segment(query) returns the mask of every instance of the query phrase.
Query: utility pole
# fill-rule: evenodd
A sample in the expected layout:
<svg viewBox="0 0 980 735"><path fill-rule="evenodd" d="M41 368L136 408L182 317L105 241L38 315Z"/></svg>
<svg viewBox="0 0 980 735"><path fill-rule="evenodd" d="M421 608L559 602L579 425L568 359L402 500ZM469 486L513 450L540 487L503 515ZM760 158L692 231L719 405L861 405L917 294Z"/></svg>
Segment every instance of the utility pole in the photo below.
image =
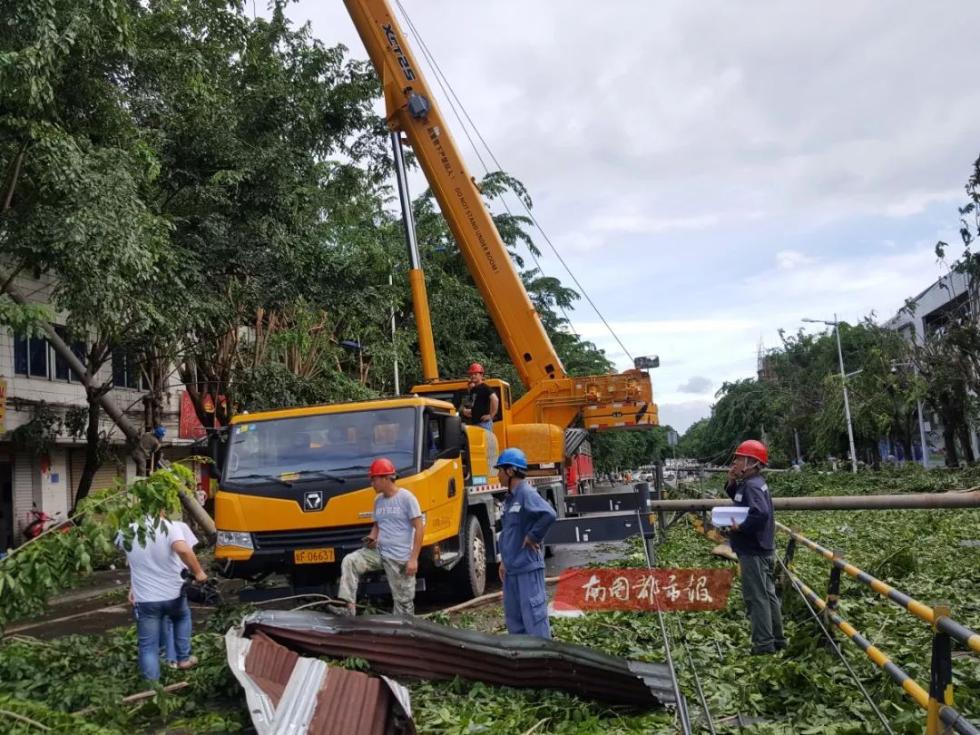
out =
<svg viewBox="0 0 980 735"><path fill-rule="evenodd" d="M925 426L922 400L917 398L917 415L920 440L922 454L921 463L924 469L929 469L930 464L929 459L928 441ZM919 374L917 366L914 362L905 362L905 363L893 361L891 365L893 373L900 367L911 367L914 374L917 378Z"/></svg>
<svg viewBox="0 0 980 735"><path fill-rule="evenodd" d="M852 468L852 473L857 473L857 461L851 414L849 406L849 399L847 387L847 379L843 361L839 322L836 313L834 315L834 323L842 384L846 419L847 425Z"/></svg>
<svg viewBox="0 0 980 735"><path fill-rule="evenodd" d="M844 365L841 342L839 320L835 312L833 321L806 318L802 319L803 322L820 323L834 327L839 362L839 366L842 383L845 413L848 435L852 469L852 473L857 473L857 460L847 386L847 376Z"/></svg>

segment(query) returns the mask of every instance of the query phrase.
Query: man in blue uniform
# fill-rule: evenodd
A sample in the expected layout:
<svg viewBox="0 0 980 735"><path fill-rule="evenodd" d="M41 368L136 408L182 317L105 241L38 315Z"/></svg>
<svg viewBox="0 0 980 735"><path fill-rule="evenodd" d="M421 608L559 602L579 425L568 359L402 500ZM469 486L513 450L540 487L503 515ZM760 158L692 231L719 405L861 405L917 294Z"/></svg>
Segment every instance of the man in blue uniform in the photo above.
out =
<svg viewBox="0 0 980 735"><path fill-rule="evenodd" d="M743 597L751 628L751 654L771 654L786 647L787 643L783 632L780 604L774 585L774 538L775 524L772 500L766 483L759 471L768 461L767 447L758 440L746 440L739 445L729 472L725 490L736 506L748 508L747 516L740 524L733 521L730 539L732 549L738 557L741 573L740 577Z"/></svg>
<svg viewBox="0 0 980 735"><path fill-rule="evenodd" d="M556 519L556 512L526 479L527 461L522 450L508 447L500 456L496 464L499 482L508 489L502 507L502 526L498 546L501 557L499 574L503 587L505 622L509 633L551 638L548 616L542 543L547 531Z"/></svg>

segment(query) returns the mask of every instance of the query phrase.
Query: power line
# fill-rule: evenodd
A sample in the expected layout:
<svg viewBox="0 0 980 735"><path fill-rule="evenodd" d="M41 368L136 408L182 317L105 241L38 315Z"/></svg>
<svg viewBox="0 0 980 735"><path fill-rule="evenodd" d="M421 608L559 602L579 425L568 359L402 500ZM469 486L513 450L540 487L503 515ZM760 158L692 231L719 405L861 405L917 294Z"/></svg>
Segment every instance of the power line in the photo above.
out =
<svg viewBox="0 0 980 735"><path fill-rule="evenodd" d="M405 19L411 33L422 52L423 59L428 63L439 86L474 153L482 166L485 173L489 173L490 169L470 133L470 126L483 144L498 170L503 170L476 127L456 93L408 14L399 0L395 0ZM529 245L528 252L542 276L546 275L533 248ZM515 217L502 193L499 201L509 216ZM574 329L571 319L562 305L556 304L566 322ZM460 115L460 110L469 124L465 123Z"/></svg>
<svg viewBox="0 0 980 735"><path fill-rule="evenodd" d="M798 592L828 642L847 669L851 677L881 722L886 732L890 735L895 735L883 714L879 709L844 655L840 647L824 625L819 615L814 609L800 588L795 578L780 558L775 556L776 560L793 586L794 590Z"/></svg>
<svg viewBox="0 0 980 735"><path fill-rule="evenodd" d="M467 112L461 101L425 43L400 0L396 0L396 4L403 15L412 34L435 73L437 82L445 95L477 156L486 171L489 169L476 147L474 142L455 108L457 104L498 170L505 170ZM582 296L594 311L626 356L633 362L633 356L613 329L553 243L524 200L518 196L519 201L527 216L546 242L553 253L570 277ZM530 255L543 276L544 272L534 252L529 248ZM574 331L574 326L563 308L559 307L566 319ZM508 214L513 215L502 196L501 201Z"/></svg>

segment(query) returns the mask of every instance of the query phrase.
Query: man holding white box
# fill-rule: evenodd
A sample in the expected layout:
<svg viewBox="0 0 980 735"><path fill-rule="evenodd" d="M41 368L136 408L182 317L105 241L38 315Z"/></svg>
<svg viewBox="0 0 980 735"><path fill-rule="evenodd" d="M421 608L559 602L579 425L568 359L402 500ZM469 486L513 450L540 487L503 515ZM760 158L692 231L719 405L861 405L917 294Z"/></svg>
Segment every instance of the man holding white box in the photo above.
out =
<svg viewBox="0 0 980 735"><path fill-rule="evenodd" d="M758 440L746 440L739 445L729 472L725 489L735 506L747 508L746 517L740 522L732 519L730 539L731 546L739 561L742 593L751 627L752 654L772 654L786 647L787 642L784 636L779 599L775 591L774 578L775 524L772 500L766 483L760 472L768 460L767 448Z"/></svg>

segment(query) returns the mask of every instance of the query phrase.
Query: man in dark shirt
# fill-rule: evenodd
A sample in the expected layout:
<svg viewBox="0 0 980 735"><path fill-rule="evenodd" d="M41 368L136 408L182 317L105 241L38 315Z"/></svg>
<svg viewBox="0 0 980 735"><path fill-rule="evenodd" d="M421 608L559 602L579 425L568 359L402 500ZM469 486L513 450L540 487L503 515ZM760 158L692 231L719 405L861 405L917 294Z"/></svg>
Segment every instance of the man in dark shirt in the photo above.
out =
<svg viewBox="0 0 980 735"><path fill-rule="evenodd" d="M479 425L492 432L492 424L499 405L499 399L492 389L484 381L484 372L482 366L478 363L473 363L470 367L468 372L469 378L468 407L464 406L462 410L463 415L471 425Z"/></svg>
<svg viewBox="0 0 980 735"><path fill-rule="evenodd" d="M733 521L730 536L731 546L738 558L741 572L740 578L743 598L751 627L752 654L771 654L786 647L781 618L780 602L774 587L774 538L775 524L772 502L767 485L759 470L767 463L768 457L766 446L757 440L746 440L736 450L734 460L729 470L725 490L736 506L748 508L747 516L740 524Z"/></svg>
<svg viewBox="0 0 980 735"><path fill-rule="evenodd" d="M479 363L473 363L468 370L469 380L469 390L466 403L460 411L470 425L479 425L488 432L487 445L488 472L496 465L497 451L496 438L493 431L493 422L499 406L499 400L497 395L484 381L484 369Z"/></svg>

